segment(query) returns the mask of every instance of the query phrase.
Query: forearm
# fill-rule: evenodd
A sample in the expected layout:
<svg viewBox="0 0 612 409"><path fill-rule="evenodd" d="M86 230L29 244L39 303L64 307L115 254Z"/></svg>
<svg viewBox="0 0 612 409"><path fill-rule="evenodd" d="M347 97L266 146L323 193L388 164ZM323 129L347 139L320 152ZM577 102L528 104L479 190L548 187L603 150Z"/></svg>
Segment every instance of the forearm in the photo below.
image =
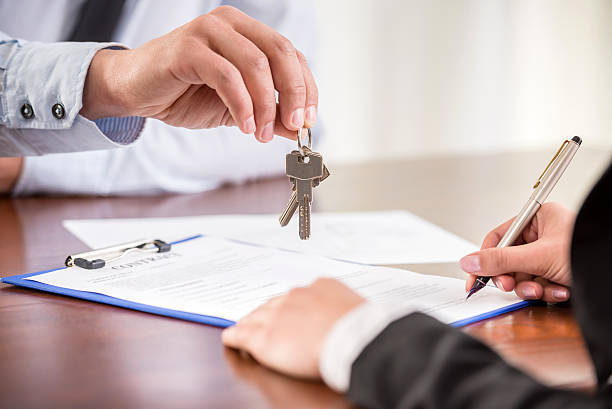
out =
<svg viewBox="0 0 612 409"><path fill-rule="evenodd" d="M352 366L348 397L361 406L369 408L417 408L426 406L433 408L497 408L501 409L536 408L605 408L605 402L595 397L545 387L506 363L488 347L476 340L423 314L412 314L391 324L372 342L362 352Z"/></svg>
<svg viewBox="0 0 612 409"><path fill-rule="evenodd" d="M23 158L0 158L0 194L5 194L11 192L18 179L21 172L23 162Z"/></svg>

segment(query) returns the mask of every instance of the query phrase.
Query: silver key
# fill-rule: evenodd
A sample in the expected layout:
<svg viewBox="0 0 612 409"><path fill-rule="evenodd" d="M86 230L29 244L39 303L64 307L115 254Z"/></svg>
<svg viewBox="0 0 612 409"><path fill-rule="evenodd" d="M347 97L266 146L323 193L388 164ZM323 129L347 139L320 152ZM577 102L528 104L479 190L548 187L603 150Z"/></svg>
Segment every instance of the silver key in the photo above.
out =
<svg viewBox="0 0 612 409"><path fill-rule="evenodd" d="M320 179L323 175L323 168L322 157L319 153L305 151L303 154L298 151L294 151L286 155L286 175L295 180L296 191L299 213L299 235L302 240L307 240L310 236L310 207L312 200L313 180Z"/></svg>
<svg viewBox="0 0 612 409"><path fill-rule="evenodd" d="M295 179L291 178L292 186L292 194L290 200L282 214L279 217L279 222L282 227L287 226L294 214L297 209L298 205Z"/></svg>
<svg viewBox="0 0 612 409"><path fill-rule="evenodd" d="M279 220L281 226L284 227L289 223L298 207L298 203L297 196L295 178L290 178L293 185L292 188L292 194L289 202L283 213L280 215ZM313 188L315 188L330 175L328 168L323 163L323 175L319 178L313 180Z"/></svg>

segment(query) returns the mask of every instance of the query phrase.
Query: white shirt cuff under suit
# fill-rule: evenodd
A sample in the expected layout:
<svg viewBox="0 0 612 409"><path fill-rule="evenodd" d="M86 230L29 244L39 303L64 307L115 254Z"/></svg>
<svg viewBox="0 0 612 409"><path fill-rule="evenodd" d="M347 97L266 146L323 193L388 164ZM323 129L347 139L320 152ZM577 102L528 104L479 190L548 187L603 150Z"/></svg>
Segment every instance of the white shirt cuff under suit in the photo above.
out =
<svg viewBox="0 0 612 409"><path fill-rule="evenodd" d="M413 306L365 302L338 320L325 339L320 358L319 369L322 377L326 384L338 392L346 392L349 388L352 364L364 349L370 343L392 322L415 311Z"/></svg>

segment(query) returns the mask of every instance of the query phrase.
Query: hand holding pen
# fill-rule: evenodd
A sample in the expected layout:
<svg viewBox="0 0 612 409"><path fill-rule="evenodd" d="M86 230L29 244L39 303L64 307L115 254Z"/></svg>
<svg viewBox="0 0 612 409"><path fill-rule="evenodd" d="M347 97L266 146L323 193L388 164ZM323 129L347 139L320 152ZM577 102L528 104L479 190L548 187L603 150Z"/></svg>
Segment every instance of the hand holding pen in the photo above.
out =
<svg viewBox="0 0 612 409"><path fill-rule="evenodd" d="M575 217L575 213L556 203L545 203L518 239L514 247L496 247L500 240L514 219L510 219L490 232L484 239L481 250L466 256L460 262L462 269L470 274L466 282L466 292L470 289L478 276L490 276L494 284L502 291L513 291L521 298L527 300L541 299L547 302L562 302L570 298L571 274L569 256L569 249Z"/></svg>
<svg viewBox="0 0 612 409"><path fill-rule="evenodd" d="M557 204L542 205L570 162L582 142L578 136L563 143L534 186L534 192L516 217L499 226L487 235L481 251L473 253L461 259L461 267L470 274L466 284L468 298L485 286L492 276L496 286L504 291L515 291L518 296L524 299L541 299L548 302L566 301L570 295L571 275L569 265L569 246L575 215L570 211Z"/></svg>

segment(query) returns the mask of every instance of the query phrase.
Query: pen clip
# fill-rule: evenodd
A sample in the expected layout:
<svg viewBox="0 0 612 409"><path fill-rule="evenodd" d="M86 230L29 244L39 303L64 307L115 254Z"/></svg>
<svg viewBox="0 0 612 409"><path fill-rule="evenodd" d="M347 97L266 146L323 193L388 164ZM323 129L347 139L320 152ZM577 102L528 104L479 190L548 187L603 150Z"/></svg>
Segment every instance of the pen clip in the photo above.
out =
<svg viewBox="0 0 612 409"><path fill-rule="evenodd" d="M68 267L77 266L86 269L98 269L103 267L108 263L116 260L132 252L136 251L146 253L161 253L170 251L172 245L160 240L141 240L123 244L73 255L69 255L66 259L64 264Z"/></svg>
<svg viewBox="0 0 612 409"><path fill-rule="evenodd" d="M551 166L554 161L555 161L562 151L565 146L569 143L569 140L565 140L554 156L550 161L534 185L533 188L534 189L538 187L541 181L541 180Z"/></svg>

